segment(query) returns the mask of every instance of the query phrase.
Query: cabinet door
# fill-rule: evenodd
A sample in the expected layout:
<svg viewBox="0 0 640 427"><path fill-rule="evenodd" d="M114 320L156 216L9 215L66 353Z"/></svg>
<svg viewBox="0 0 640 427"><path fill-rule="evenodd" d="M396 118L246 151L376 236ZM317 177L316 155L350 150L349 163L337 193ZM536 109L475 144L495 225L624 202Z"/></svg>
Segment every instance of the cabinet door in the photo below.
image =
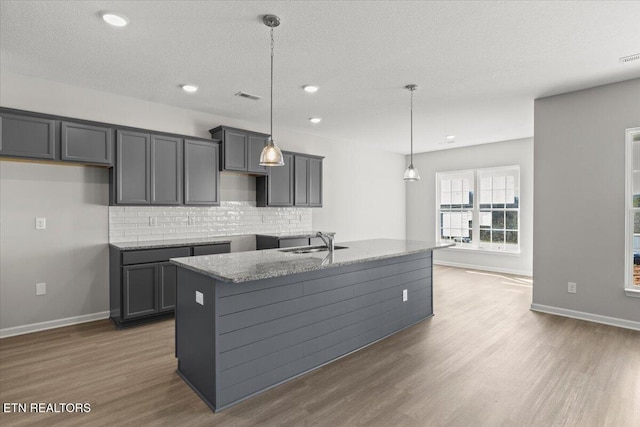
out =
<svg viewBox="0 0 640 427"><path fill-rule="evenodd" d="M55 121L39 118L6 114L0 115L0 155L14 156L31 158L46 159L55 159Z"/></svg>
<svg viewBox="0 0 640 427"><path fill-rule="evenodd" d="M309 158L309 206L314 207L322 207L323 197L323 188L322 184L323 174L323 159L315 158Z"/></svg>
<svg viewBox="0 0 640 427"><path fill-rule="evenodd" d="M143 265L128 266L122 267L123 271L123 318L128 319L153 314L158 312L157 275L157 264L141 264Z"/></svg>
<svg viewBox="0 0 640 427"><path fill-rule="evenodd" d="M294 155L294 172L295 176L294 187L294 206L309 206L309 158L304 156Z"/></svg>
<svg viewBox="0 0 640 427"><path fill-rule="evenodd" d="M112 165L112 145L113 133L111 128L86 125L67 122L61 122L61 159L67 161Z"/></svg>
<svg viewBox="0 0 640 427"><path fill-rule="evenodd" d="M182 140L178 138L151 135L151 154L150 158L151 166L151 180L150 184L151 192L151 204L157 204L176 205L182 203L183 172L182 145Z"/></svg>
<svg viewBox="0 0 640 427"><path fill-rule="evenodd" d="M116 203L121 204L150 204L150 135L141 133L126 131L117 131L117 158L116 167L117 179Z"/></svg>
<svg viewBox="0 0 640 427"><path fill-rule="evenodd" d="M160 302L159 303L159 312L173 311L175 308L176 296L177 266L169 263L163 263L158 265L158 281Z"/></svg>
<svg viewBox="0 0 640 427"><path fill-rule="evenodd" d="M224 170L247 171L247 148L248 136L246 132L242 132L229 130L224 130L223 142L224 146L223 150L224 156Z"/></svg>
<svg viewBox="0 0 640 427"><path fill-rule="evenodd" d="M265 166L260 166L259 163L260 156L265 145L268 137L257 135L249 134L248 145L248 157L247 161L248 165L248 171L250 172L266 174L267 170Z"/></svg>
<svg viewBox="0 0 640 427"><path fill-rule="evenodd" d="M185 154L184 162L185 168L185 180L184 184L185 190L185 205L219 205L219 143L190 140L185 140L185 146L184 150Z"/></svg>
<svg viewBox="0 0 640 427"><path fill-rule="evenodd" d="M283 153L285 165L277 167L270 167L268 172L267 187L267 206L293 206L293 174L294 168L293 155L289 153Z"/></svg>

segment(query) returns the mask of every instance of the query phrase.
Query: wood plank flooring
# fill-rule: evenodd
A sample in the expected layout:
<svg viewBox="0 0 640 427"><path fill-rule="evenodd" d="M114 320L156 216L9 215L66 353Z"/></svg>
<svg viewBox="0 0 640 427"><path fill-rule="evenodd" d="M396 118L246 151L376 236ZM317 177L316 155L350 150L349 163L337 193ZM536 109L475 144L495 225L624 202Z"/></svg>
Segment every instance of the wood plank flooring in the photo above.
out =
<svg viewBox="0 0 640 427"><path fill-rule="evenodd" d="M175 373L173 319L117 332L107 320L0 340L0 402L90 402L91 413L63 414L0 413L0 426L15 426L377 426L591 426L640 427L640 332L529 311L532 284L528 278L438 266L434 270L434 300L435 316L363 350L216 414L212 412Z"/></svg>

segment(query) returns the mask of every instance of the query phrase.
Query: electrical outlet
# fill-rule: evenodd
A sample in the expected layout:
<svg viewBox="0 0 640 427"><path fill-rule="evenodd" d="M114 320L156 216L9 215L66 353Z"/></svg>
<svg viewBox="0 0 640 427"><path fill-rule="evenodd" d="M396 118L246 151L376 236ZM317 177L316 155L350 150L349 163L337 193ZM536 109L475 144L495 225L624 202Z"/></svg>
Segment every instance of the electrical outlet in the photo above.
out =
<svg viewBox="0 0 640 427"><path fill-rule="evenodd" d="M574 282L568 282L568 292L570 293L574 293L574 295L577 291L577 284Z"/></svg>
<svg viewBox="0 0 640 427"><path fill-rule="evenodd" d="M188 219L188 225L191 226L195 225L195 218L191 216L189 216Z"/></svg>
<svg viewBox="0 0 640 427"><path fill-rule="evenodd" d="M46 218L42 217L36 217L35 220L35 226L36 230L42 230L46 229Z"/></svg>
<svg viewBox="0 0 640 427"><path fill-rule="evenodd" d="M203 295L204 294L198 291L195 291L195 297L196 303L201 304L199 305L204 305Z"/></svg>
<svg viewBox="0 0 640 427"><path fill-rule="evenodd" d="M157 226L157 217L150 216L149 219L149 226Z"/></svg>
<svg viewBox="0 0 640 427"><path fill-rule="evenodd" d="M46 295L46 283L36 283L36 296Z"/></svg>
<svg viewBox="0 0 640 427"><path fill-rule="evenodd" d="M406 302L408 299L408 291L407 289L403 289L402 294L403 302Z"/></svg>

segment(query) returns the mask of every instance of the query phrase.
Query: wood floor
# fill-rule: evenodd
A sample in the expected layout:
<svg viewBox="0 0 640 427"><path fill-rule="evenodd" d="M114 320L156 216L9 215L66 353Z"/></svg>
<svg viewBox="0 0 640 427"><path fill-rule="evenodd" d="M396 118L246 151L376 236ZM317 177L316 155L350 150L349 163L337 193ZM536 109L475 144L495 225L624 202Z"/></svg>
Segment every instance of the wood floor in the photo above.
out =
<svg viewBox="0 0 640 427"><path fill-rule="evenodd" d="M89 402L92 410L87 414L48 414L0 413L1 426L361 426L591 426L640 427L640 332L548 315L530 311L531 282L526 278L437 266L434 273L434 305L436 316L354 354L218 413L214 414L177 375L173 349L174 330L172 320L116 332L107 320L0 340L0 402Z"/></svg>

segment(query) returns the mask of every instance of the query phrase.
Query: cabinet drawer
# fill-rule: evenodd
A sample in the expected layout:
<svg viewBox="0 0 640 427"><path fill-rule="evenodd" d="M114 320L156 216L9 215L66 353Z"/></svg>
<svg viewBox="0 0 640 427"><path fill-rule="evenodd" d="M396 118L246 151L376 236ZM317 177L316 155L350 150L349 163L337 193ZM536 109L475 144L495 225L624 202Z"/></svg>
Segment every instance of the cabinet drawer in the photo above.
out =
<svg viewBox="0 0 640 427"><path fill-rule="evenodd" d="M230 253L230 243L225 243L223 244L208 245L196 246L193 247L193 256L203 255L207 255L225 253Z"/></svg>
<svg viewBox="0 0 640 427"><path fill-rule="evenodd" d="M171 258L182 257L187 257L191 255L190 247L179 247L175 248L154 249L130 251L124 252L122 260L123 265L136 264L167 261Z"/></svg>
<svg viewBox="0 0 640 427"><path fill-rule="evenodd" d="M289 239L280 239L279 242L279 247L282 248L301 246L305 246L309 245L309 238L291 238Z"/></svg>

